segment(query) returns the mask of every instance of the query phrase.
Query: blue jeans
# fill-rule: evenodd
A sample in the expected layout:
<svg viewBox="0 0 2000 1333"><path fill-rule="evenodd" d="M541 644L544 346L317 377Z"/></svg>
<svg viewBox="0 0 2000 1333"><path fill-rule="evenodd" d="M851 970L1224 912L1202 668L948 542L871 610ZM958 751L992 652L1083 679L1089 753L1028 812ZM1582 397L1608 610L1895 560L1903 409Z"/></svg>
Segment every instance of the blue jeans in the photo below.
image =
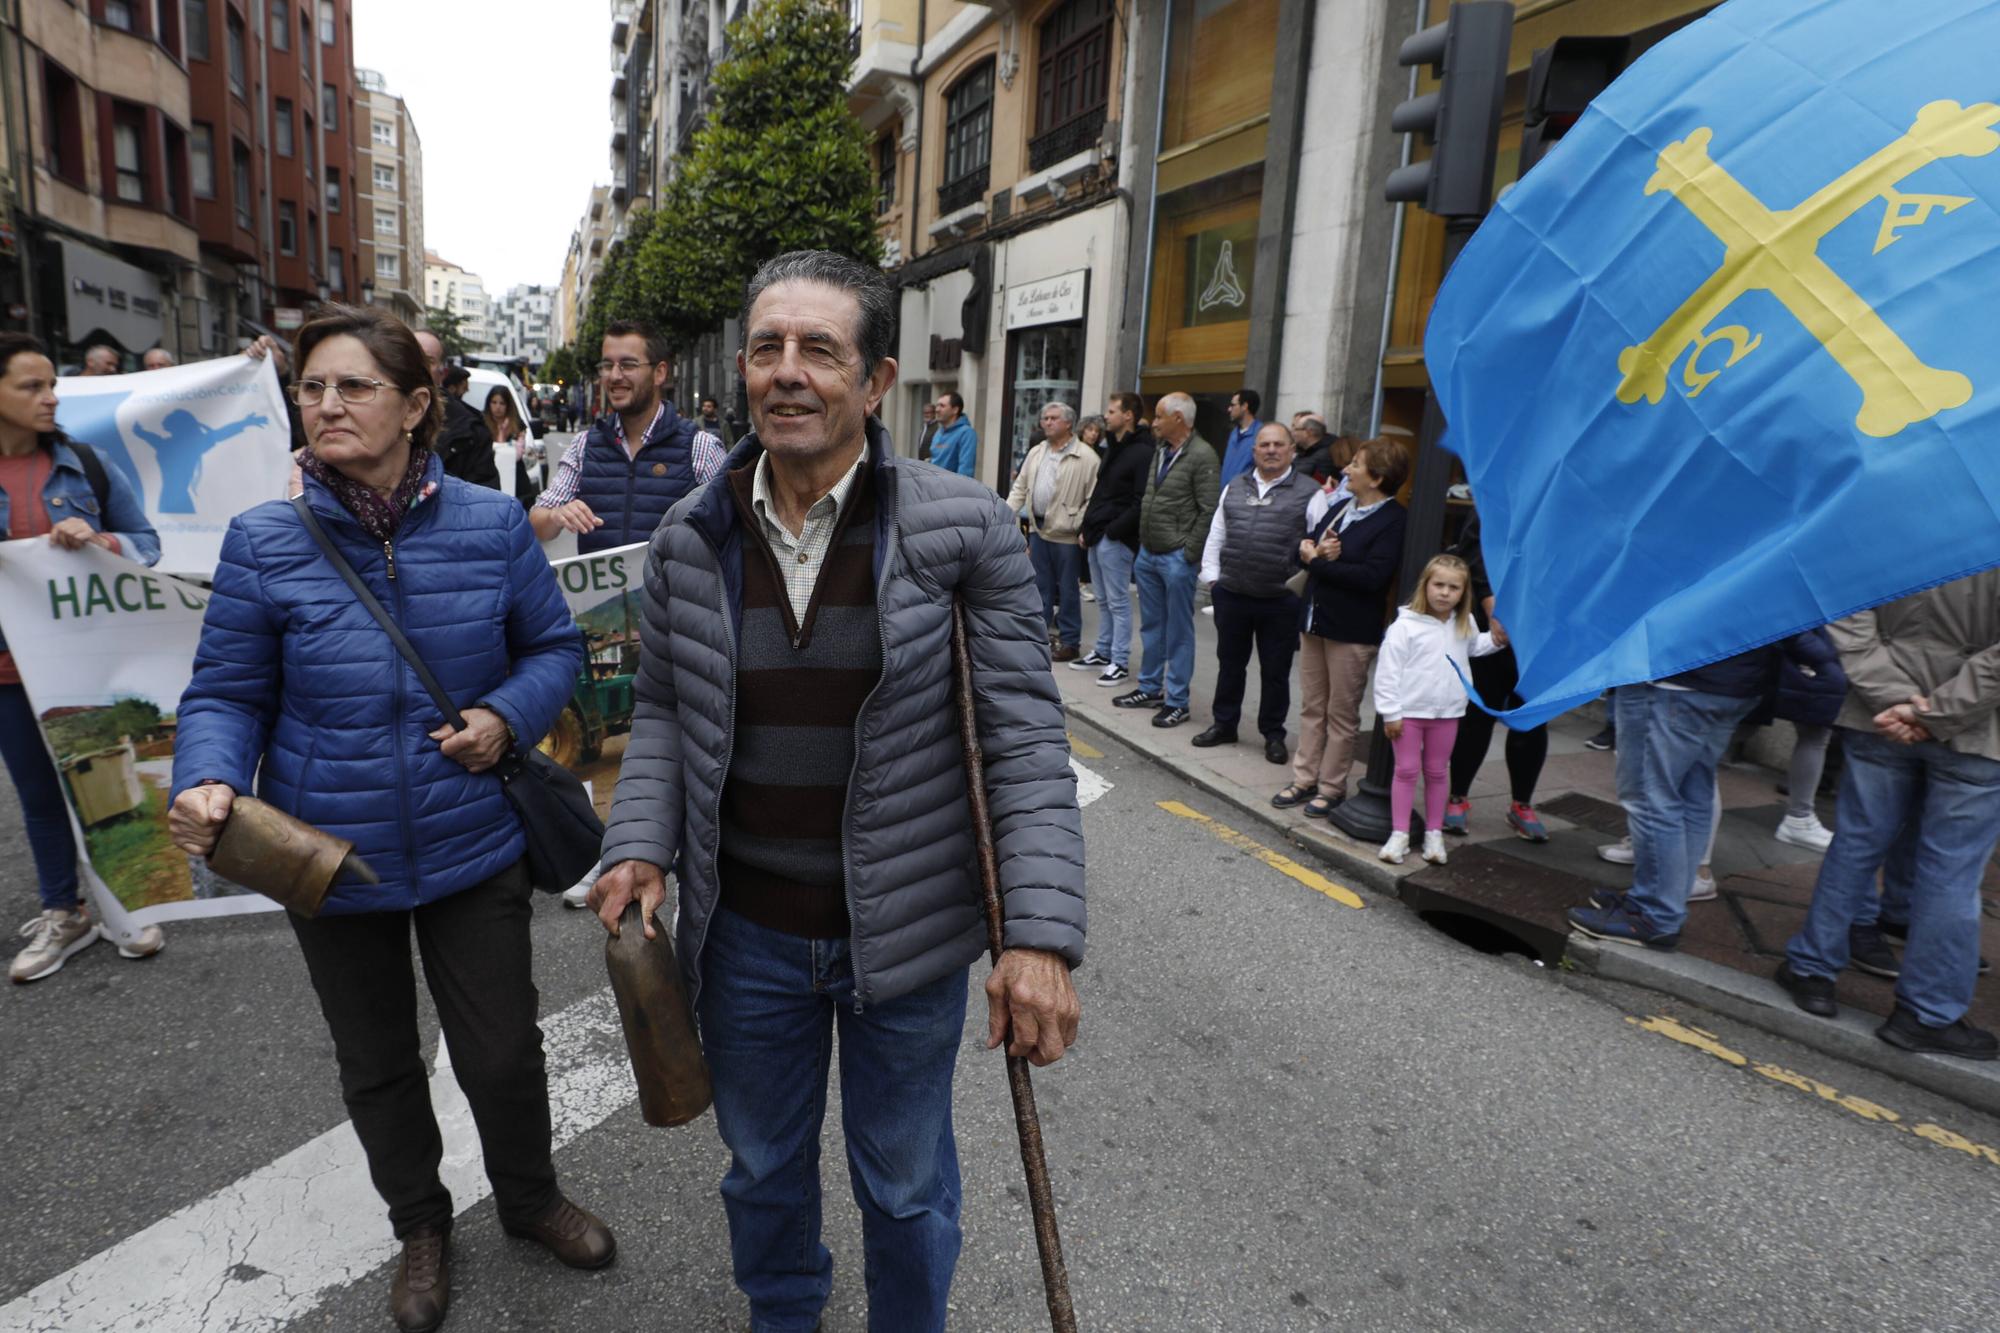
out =
<svg viewBox="0 0 2000 1333"><path fill-rule="evenodd" d="M0 685L0 753L21 804L29 845L36 868L41 908L73 912L78 904L77 849L59 779L42 738L33 709L21 684Z"/></svg>
<svg viewBox="0 0 2000 1333"><path fill-rule="evenodd" d="M1100 626L1094 652L1120 667L1128 667L1130 657L1132 621L1131 590L1135 553L1121 541L1106 537L1088 549L1088 562L1092 585L1098 598Z"/></svg>
<svg viewBox="0 0 2000 1333"><path fill-rule="evenodd" d="M1678 933L1685 921L1688 895L1707 847L1713 825L1717 767L1736 726L1758 701L1639 684L1619 687L1614 697L1618 739L1616 774L1619 798L1627 813L1635 868L1627 902L1656 930Z"/></svg>
<svg viewBox="0 0 2000 1333"><path fill-rule="evenodd" d="M1945 1027L1963 1017L1973 999L1979 950L1981 877L2000 835L2000 762L1953 752L1937 741L1908 746L1851 729L1843 738L1848 754L1836 807L1836 837L1824 856L1805 924L1789 943L1786 954L1793 970L1803 976L1833 977L1848 963L1848 930L1875 901L1875 878L1914 824L1914 862L1908 880L1908 937L1896 989L1896 1000L1925 1024Z"/></svg>
<svg viewBox="0 0 2000 1333"><path fill-rule="evenodd" d="M1188 708L1194 657L1194 603L1199 567L1186 559L1179 549L1162 554L1142 550L1136 557L1135 569L1140 605L1142 665L1137 687L1148 692L1163 692L1166 707Z"/></svg>
<svg viewBox="0 0 2000 1333"><path fill-rule="evenodd" d="M1857 912L1855 925L1874 926L1886 921L1906 927L1910 917L1910 904L1914 893L1917 857L1920 841L1917 823L1913 817L1903 828L1890 848L1882 868L1880 896L1870 895Z"/></svg>
<svg viewBox="0 0 2000 1333"><path fill-rule="evenodd" d="M1080 582L1084 560L1084 549L1074 542L1065 543L1046 540L1037 534L1029 534L1029 553L1037 584L1043 600L1045 622L1056 627L1060 645L1074 648L1080 643L1081 629Z"/></svg>
<svg viewBox="0 0 2000 1333"><path fill-rule="evenodd" d="M717 909L706 940L698 1015L713 1087L718 1128L733 1158L720 1187L729 1226L734 1278L749 1300L755 1333L813 1330L831 1291L832 1257L821 1241L820 1138L835 1031L839 1038L843 1122L852 1187L862 1213L869 1328L877 1333L919 1333L946 1328L946 1302L961 1244L959 1168L951 1122L952 1079L965 1020L968 978L963 967L900 998L857 1011L849 941L808 940L761 927L726 909Z"/></svg>

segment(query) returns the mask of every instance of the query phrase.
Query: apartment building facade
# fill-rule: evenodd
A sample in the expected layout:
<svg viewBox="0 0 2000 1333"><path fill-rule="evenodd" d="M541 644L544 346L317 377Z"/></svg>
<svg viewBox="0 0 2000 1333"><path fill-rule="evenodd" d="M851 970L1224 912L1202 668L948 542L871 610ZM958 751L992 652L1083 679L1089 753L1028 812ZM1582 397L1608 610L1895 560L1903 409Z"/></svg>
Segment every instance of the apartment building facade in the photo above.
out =
<svg viewBox="0 0 2000 1333"><path fill-rule="evenodd" d="M492 303L489 324L492 350L503 356L525 357L533 367L541 367L553 346L555 290L544 285L516 285Z"/></svg>
<svg viewBox="0 0 2000 1333"><path fill-rule="evenodd" d="M386 308L409 324L421 323L425 301L425 267L422 144L404 99L390 91L379 72L358 69L355 78L355 177L359 287L362 301Z"/></svg>
<svg viewBox="0 0 2000 1333"><path fill-rule="evenodd" d="M425 303L427 307L459 316L461 333L472 350L491 350L493 346L493 331L490 324L490 303L481 277L432 252L426 252Z"/></svg>

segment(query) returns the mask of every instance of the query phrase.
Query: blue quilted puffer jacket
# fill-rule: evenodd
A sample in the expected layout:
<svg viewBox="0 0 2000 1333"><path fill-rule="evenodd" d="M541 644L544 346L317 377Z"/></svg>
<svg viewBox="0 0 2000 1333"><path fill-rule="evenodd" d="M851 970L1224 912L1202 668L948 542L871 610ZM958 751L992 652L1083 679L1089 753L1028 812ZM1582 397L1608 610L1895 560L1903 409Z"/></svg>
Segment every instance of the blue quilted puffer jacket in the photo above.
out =
<svg viewBox="0 0 2000 1333"><path fill-rule="evenodd" d="M468 772L427 736L444 721L417 677L317 547L289 503L269 501L232 520L224 543L192 677L178 712L173 794L212 778L257 795L288 813L352 842L380 876L379 886L338 883L323 910L327 914L409 909L475 885L511 865L525 850L521 827L495 776ZM446 477L434 455L428 476L437 488L414 503L390 549L369 537L326 488L307 478L307 496L322 525L427 662L456 706L491 707L530 745L545 734L573 690L582 657L582 639L520 505L502 493Z"/></svg>

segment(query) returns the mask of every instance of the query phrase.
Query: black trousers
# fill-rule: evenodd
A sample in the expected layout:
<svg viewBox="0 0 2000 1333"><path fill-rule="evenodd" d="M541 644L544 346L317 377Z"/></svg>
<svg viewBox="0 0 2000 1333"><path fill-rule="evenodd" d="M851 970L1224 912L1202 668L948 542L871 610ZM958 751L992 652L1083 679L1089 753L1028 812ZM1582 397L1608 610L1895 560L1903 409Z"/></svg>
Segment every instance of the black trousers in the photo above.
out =
<svg viewBox="0 0 2000 1333"><path fill-rule="evenodd" d="M455 1208L439 1174L443 1143L430 1100L417 1023L417 1000L410 942L412 926L456 1077L472 1112L502 1223L525 1226L540 1217L557 1199L545 1063L531 963L531 885L523 862L480 884L414 910L305 918L288 912L334 1042L344 1099L398 1240L421 1226L450 1226Z"/></svg>
<svg viewBox="0 0 2000 1333"><path fill-rule="evenodd" d="M1487 756L1496 720L1475 706L1468 706L1455 739L1450 766L1450 790L1453 798L1464 798ZM1547 724L1528 730L1509 730L1504 752L1513 802L1532 806L1534 793L1548 753ZM1518 664L1511 647L1494 654L1473 658L1470 673L1473 686L1486 702L1502 709L1520 706L1524 702L1516 692L1519 677Z"/></svg>
<svg viewBox="0 0 2000 1333"><path fill-rule="evenodd" d="M1260 671L1258 730L1262 736L1283 738L1290 707L1289 684L1294 656L1298 649L1299 599L1288 592L1276 597L1255 597L1234 593L1218 583L1210 590L1217 636L1218 673L1211 712L1215 723L1232 731L1239 726L1251 652L1254 644Z"/></svg>

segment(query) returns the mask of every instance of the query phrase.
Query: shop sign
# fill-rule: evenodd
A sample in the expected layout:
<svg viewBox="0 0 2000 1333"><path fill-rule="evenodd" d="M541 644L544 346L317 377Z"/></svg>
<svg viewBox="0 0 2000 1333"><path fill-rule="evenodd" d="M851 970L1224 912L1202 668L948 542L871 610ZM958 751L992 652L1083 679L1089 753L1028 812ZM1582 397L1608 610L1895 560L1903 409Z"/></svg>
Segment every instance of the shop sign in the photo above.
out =
<svg viewBox="0 0 2000 1333"><path fill-rule="evenodd" d="M1010 286L1007 291L1007 314L1006 327L1010 330L1048 324L1080 321L1084 316L1088 269L1080 269L1033 282Z"/></svg>
<svg viewBox="0 0 2000 1333"><path fill-rule="evenodd" d="M102 330L129 350L150 348L161 340L163 301L158 283L152 275L92 247L59 238L67 284L65 315L70 339L81 340L93 330Z"/></svg>
<svg viewBox="0 0 2000 1333"><path fill-rule="evenodd" d="M279 307L274 309L274 327L279 330L295 330L301 328L304 322L304 313L301 308Z"/></svg>

